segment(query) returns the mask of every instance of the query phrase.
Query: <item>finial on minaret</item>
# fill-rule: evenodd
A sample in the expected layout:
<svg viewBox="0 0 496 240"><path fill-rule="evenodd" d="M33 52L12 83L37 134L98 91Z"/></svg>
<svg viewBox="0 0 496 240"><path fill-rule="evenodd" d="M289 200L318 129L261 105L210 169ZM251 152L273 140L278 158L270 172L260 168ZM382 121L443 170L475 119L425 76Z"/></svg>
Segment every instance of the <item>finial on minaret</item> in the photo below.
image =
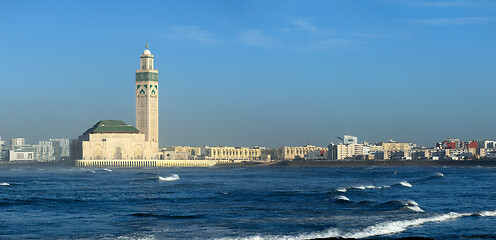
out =
<svg viewBox="0 0 496 240"><path fill-rule="evenodd" d="M148 44L146 40L146 49L148 49Z"/></svg>

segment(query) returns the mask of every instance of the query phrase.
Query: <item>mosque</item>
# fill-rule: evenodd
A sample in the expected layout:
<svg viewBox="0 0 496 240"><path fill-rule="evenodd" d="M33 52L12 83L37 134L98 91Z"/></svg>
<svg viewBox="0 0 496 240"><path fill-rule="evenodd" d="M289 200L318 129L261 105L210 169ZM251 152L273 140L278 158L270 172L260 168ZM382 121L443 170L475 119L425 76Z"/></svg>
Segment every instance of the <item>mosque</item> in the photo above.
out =
<svg viewBox="0 0 496 240"><path fill-rule="evenodd" d="M160 159L161 155L159 151L158 132L158 70L154 69L154 57L148 48L148 43L140 58L140 69L136 70L136 95L136 127L127 124L119 120L103 120L98 122L82 134L75 143L75 152L78 159L85 160L147 160Z"/></svg>
<svg viewBox="0 0 496 240"><path fill-rule="evenodd" d="M175 161L167 161L163 160L162 152L159 151L159 145L158 98L159 94L158 87L158 70L154 69L154 57L148 48L148 43L140 58L140 69L136 70L135 92L136 104L136 127L127 124L119 120L103 120L98 122L82 134L73 144L73 153L76 158L76 166L113 167L173 166L208 166L216 164L210 161L191 161L185 160Z"/></svg>

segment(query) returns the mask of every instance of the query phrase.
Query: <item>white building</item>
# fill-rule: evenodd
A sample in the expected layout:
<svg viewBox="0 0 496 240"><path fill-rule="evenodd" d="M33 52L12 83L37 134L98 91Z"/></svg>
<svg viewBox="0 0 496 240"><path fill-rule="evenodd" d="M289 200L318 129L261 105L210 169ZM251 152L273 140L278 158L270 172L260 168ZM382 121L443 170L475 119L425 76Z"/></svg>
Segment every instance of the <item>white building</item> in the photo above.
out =
<svg viewBox="0 0 496 240"><path fill-rule="evenodd" d="M10 143L10 149L13 149L17 146L21 145L25 145L25 139L23 138L11 138Z"/></svg>
<svg viewBox="0 0 496 240"><path fill-rule="evenodd" d="M1 135L0 138L0 161L7 161L8 159L8 149L6 145L5 146L5 141L2 141L1 139Z"/></svg>
<svg viewBox="0 0 496 240"><path fill-rule="evenodd" d="M328 159L333 160L355 159L359 158L363 158L363 156L368 155L370 150L370 146L366 146L363 144L330 144L329 146L329 150Z"/></svg>
<svg viewBox="0 0 496 240"><path fill-rule="evenodd" d="M37 152L37 161L45 162L54 161L55 161L53 144L52 143L51 141L40 141L38 145L36 146Z"/></svg>
<svg viewBox="0 0 496 240"><path fill-rule="evenodd" d="M10 150L9 151L9 161L38 161L37 146L38 145L18 145L14 148Z"/></svg>

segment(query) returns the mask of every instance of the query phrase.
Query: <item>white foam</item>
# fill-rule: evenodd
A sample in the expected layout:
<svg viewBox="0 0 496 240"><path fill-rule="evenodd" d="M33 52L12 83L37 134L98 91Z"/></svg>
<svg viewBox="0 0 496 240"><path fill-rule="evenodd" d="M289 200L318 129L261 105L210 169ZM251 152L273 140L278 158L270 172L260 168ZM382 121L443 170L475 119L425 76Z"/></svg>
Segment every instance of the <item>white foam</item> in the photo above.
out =
<svg viewBox="0 0 496 240"><path fill-rule="evenodd" d="M440 177L444 177L444 174L442 173L436 173L435 176Z"/></svg>
<svg viewBox="0 0 496 240"><path fill-rule="evenodd" d="M379 186L369 185L366 185L362 186L356 186L348 188L350 189L358 189L362 190L369 189L377 189L390 188L390 186ZM340 189L336 190L339 191L339 190ZM346 190L345 188L344 190Z"/></svg>
<svg viewBox="0 0 496 240"><path fill-rule="evenodd" d="M340 195L335 198L339 200L349 201L351 200L347 197L342 195Z"/></svg>
<svg viewBox="0 0 496 240"><path fill-rule="evenodd" d="M465 216L464 214L452 212L450 213L444 214L431 217L414 219L410 220L394 221L386 222L377 224L358 231L349 233L342 235L342 237L347 238L364 238L381 235L392 234L402 232L411 227L419 226L425 223L432 222L442 222L459 218Z"/></svg>
<svg viewBox="0 0 496 240"><path fill-rule="evenodd" d="M173 174L173 175L166 177L162 177L160 176L159 175L158 180L163 181L169 181L167 182L179 180L180 178L177 174Z"/></svg>
<svg viewBox="0 0 496 240"><path fill-rule="evenodd" d="M371 226L346 233L336 228L331 228L323 231L296 235L292 236L286 235L276 236L272 235L262 236L259 235L255 236L232 238L222 238L220 239L249 240L263 240L267 239L274 240L301 240L305 239L328 238L336 237L349 238L369 238L369 237L399 233L404 231L411 227L416 227L431 222L443 222L457 219L463 217L471 216L475 215L492 217L496 217L496 210L492 211L484 211L476 213L459 213L453 212L437 215L430 217L420 218L408 220L390 221L376 224ZM409 203L416 204L413 200L406 202Z"/></svg>
<svg viewBox="0 0 496 240"><path fill-rule="evenodd" d="M483 211L478 213L479 216L486 217L496 217L496 210L492 211Z"/></svg>
<svg viewBox="0 0 496 240"><path fill-rule="evenodd" d="M402 181L400 182L399 183L399 184L406 187L410 187L411 189L412 185L408 182L406 181Z"/></svg>
<svg viewBox="0 0 496 240"><path fill-rule="evenodd" d="M426 212L418 206L407 206L406 208L412 211L417 212Z"/></svg>
<svg viewBox="0 0 496 240"><path fill-rule="evenodd" d="M10 184L6 182L2 182L1 184L0 182L0 186L9 186Z"/></svg>
<svg viewBox="0 0 496 240"><path fill-rule="evenodd" d="M338 192L342 192L343 193L348 191L344 188L340 188L335 190Z"/></svg>
<svg viewBox="0 0 496 240"><path fill-rule="evenodd" d="M112 170L110 169L104 168L103 170L108 172L112 172Z"/></svg>
<svg viewBox="0 0 496 240"><path fill-rule="evenodd" d="M411 206L418 206L418 203L413 200L408 200L406 203L406 205Z"/></svg>

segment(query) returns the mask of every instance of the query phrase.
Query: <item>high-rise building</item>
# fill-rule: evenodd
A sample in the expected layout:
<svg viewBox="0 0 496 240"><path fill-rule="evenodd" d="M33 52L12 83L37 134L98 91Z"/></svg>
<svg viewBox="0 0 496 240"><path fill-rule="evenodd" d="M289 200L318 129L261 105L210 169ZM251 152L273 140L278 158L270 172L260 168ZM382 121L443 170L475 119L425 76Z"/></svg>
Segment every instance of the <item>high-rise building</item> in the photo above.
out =
<svg viewBox="0 0 496 240"><path fill-rule="evenodd" d="M10 149L14 149L16 147L21 145L25 145L25 139L23 138L11 138L10 143Z"/></svg>
<svg viewBox="0 0 496 240"><path fill-rule="evenodd" d="M0 161L7 161L8 159L8 149L6 145L5 146L5 141L2 141L1 139L1 135L0 138Z"/></svg>
<svg viewBox="0 0 496 240"><path fill-rule="evenodd" d="M151 149L154 153L159 151L158 144L158 70L154 69L154 57L148 49L148 44L140 58L140 69L136 71L136 127L141 133L145 134L145 140L150 142Z"/></svg>

